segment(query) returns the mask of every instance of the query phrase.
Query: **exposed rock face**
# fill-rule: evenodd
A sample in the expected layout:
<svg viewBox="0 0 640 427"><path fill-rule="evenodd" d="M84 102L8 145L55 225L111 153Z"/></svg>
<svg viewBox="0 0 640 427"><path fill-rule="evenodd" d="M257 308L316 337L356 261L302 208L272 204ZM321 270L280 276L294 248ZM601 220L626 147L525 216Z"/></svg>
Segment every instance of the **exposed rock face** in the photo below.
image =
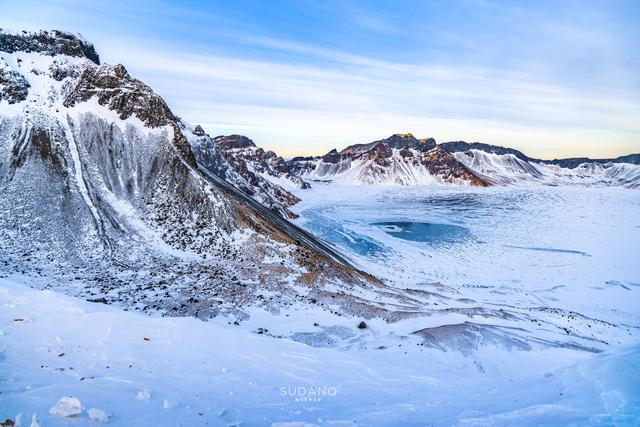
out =
<svg viewBox="0 0 640 427"><path fill-rule="evenodd" d="M239 135L230 135L228 136L219 136L214 139L215 144L222 150L228 150L250 148L250 147L255 148L256 146L253 141L245 136Z"/></svg>
<svg viewBox="0 0 640 427"><path fill-rule="evenodd" d="M463 182L476 186L486 186L489 184L480 178L474 171L468 168L452 156L441 147L437 147L429 151L425 152L422 158L422 164L425 164L431 175L443 177L443 179L446 183Z"/></svg>
<svg viewBox="0 0 640 427"><path fill-rule="evenodd" d="M367 144L358 144L350 146L341 151L341 154L354 154L369 151L381 144L391 149L414 149L420 151L428 151L432 149L436 146L436 142L434 138L419 139L415 138L410 132L406 134L395 134L385 139L380 140Z"/></svg>
<svg viewBox="0 0 640 427"><path fill-rule="evenodd" d="M229 190L227 181L214 179L199 168L181 125L162 99L147 86L130 76L123 66L98 65L97 57L86 42L53 32L54 36L37 33L4 40L2 55L13 80L24 80L31 86L25 96L0 99L0 275L16 271L34 277L47 276L46 286L54 286L81 296L140 309L178 315L190 314L205 318L228 312L242 317L244 309L254 303L272 311L295 301L307 301L308 295L328 287L340 289L371 288L376 281L350 267L334 249L255 203L249 203L242 195ZM194 129L190 136L206 138L202 129ZM273 159L268 162L277 170L280 161ZM262 153L258 155L270 160L274 156ZM263 297L264 292L278 297Z"/></svg>
<svg viewBox="0 0 640 427"><path fill-rule="evenodd" d="M27 98L28 90L30 86L26 79L21 74L10 69L8 69L8 64L5 63L4 60L0 60L0 101L5 100L10 104L23 101Z"/></svg>
<svg viewBox="0 0 640 427"><path fill-rule="evenodd" d="M436 184L470 185L485 186L487 183L446 151L437 146L434 138L418 139L411 134L395 134L388 138L370 143L353 145L341 151L333 150L323 156L315 158L295 158L288 162L289 169L305 179L327 181L334 181L358 184L401 184L405 185Z"/></svg>
<svg viewBox="0 0 640 427"><path fill-rule="evenodd" d="M339 163L342 158L342 156L338 153L336 149L332 149L332 150L323 156L322 157L322 161L326 163L330 163L334 164ZM305 160L313 160L313 158L308 158ZM295 164L295 161L290 163L293 164L291 165ZM299 158L303 160L305 159Z"/></svg>
<svg viewBox="0 0 640 427"><path fill-rule="evenodd" d="M201 165L232 184L237 188L255 200L267 207L278 212L288 219L297 217L288 208L299 202L298 198L285 188L295 188L300 189L309 188L309 184L300 178L290 173L284 160L271 151L266 151L256 146L251 139L240 135L220 136L213 138L209 137L199 125L192 129L187 124L182 124L184 133L188 138L197 160Z"/></svg>
<svg viewBox="0 0 640 427"><path fill-rule="evenodd" d="M99 67L89 67L85 68L73 91L67 95L63 103L65 107L72 107L79 102L83 102L95 97L98 103L119 114L120 119L125 120L134 115L143 122L145 126L152 128L172 126L174 134L174 143L189 164L195 167L195 160L186 140L179 130L176 124L177 120L162 98L154 93L149 87L140 81L131 77L123 65L119 64L114 66L103 65Z"/></svg>
<svg viewBox="0 0 640 427"><path fill-rule="evenodd" d="M0 51L8 53L22 52L29 53L38 53L51 56L62 55L89 59L96 64L100 64L99 57L93 45L73 34L57 30L49 31L29 32L25 31L15 34L4 32L0 28Z"/></svg>

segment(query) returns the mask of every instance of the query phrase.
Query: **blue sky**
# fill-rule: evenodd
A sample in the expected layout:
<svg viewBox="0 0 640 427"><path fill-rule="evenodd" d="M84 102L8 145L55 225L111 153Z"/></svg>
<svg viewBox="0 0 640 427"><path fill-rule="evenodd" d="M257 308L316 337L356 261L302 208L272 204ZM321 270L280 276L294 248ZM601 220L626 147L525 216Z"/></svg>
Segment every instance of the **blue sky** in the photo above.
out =
<svg viewBox="0 0 640 427"><path fill-rule="evenodd" d="M383 138L395 132L411 132L420 137L434 136L438 141L466 140L511 146L542 158L587 155L606 158L640 150L640 1L509 1L481 0L429 1L254 1L167 2L157 1L0 1L0 27L15 29L62 29L80 33L95 44L104 63L123 63L132 74L147 83L166 99L174 112L193 124L201 124L211 135L241 133L251 137L257 144L285 155L326 153L331 148Z"/></svg>

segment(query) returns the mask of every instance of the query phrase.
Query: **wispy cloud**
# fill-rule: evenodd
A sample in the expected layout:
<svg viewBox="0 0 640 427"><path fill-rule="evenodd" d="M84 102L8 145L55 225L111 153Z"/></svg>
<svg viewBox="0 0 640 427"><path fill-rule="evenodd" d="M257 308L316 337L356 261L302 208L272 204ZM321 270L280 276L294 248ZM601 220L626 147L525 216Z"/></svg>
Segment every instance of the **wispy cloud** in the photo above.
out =
<svg viewBox="0 0 640 427"><path fill-rule="evenodd" d="M425 136L432 135L444 140L461 139L481 140L515 146L536 155L544 155L549 152L571 155L587 147L606 156L606 150L628 151L632 148L640 129L638 101L633 98L607 97L605 93L585 93L537 81L534 75L499 70L436 66L420 66L348 57L322 50L321 55L340 59L340 65L327 66L296 64L160 51L123 52L123 61L156 85L181 114L189 120L205 124L212 133L241 132L254 136L261 144L287 153L317 153L369 138L378 138L397 131L411 131ZM607 133L607 146L603 147L602 136ZM296 52L303 48L294 46Z"/></svg>
<svg viewBox="0 0 640 427"><path fill-rule="evenodd" d="M465 139L513 146L533 155L544 157L585 154L602 157L640 150L640 98L638 78L633 72L637 49L628 44L627 33L619 33L608 21L587 27L590 18L577 9L575 22L549 15L545 8L532 10L489 3L442 2L439 7L402 13L403 2L395 10L385 3L360 5L356 2L310 3L282 28L257 14L271 13L281 20L287 11L258 10L251 16L240 7L235 11L225 10L224 5L200 10L189 5L148 2L117 8L107 2L92 6L60 2L50 15L63 24L62 10L69 9L75 23L86 22L80 30L91 38L96 27L103 29L94 37L104 59L124 63L132 74L147 82L168 100L175 112L187 120L204 125L211 133L245 133L261 145L287 155L321 153L331 148L376 139L401 130L442 140ZM473 21L463 27L440 9L453 8ZM121 32L109 32L92 11L103 11ZM34 23L31 14L12 19ZM499 31L483 28L488 22L496 25ZM132 22L138 30L132 34L126 30ZM147 9L151 10L151 19L140 12Z"/></svg>

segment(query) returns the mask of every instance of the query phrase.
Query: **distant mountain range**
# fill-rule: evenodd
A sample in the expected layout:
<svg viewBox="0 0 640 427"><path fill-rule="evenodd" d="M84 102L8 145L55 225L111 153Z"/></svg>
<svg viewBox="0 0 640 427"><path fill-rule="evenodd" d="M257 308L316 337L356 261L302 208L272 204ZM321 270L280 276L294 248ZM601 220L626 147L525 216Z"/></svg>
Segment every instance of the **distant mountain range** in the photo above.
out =
<svg viewBox="0 0 640 427"><path fill-rule="evenodd" d="M466 152L472 150L477 150L492 154L505 155L510 154L524 161L539 163L554 164L566 168L574 168L584 163L621 163L640 164L640 154L632 154L610 159L591 159L586 157L545 160L533 158L527 156L521 152L515 149L475 142L469 143L462 141L446 142L441 144L446 150L452 153L459 152Z"/></svg>
<svg viewBox="0 0 640 427"><path fill-rule="evenodd" d="M546 160L532 158L515 149L479 143L469 143L462 141L438 143L432 138L419 139L410 134L395 134L389 137L369 143L352 145L340 151L333 149L323 156L309 157L296 157L286 162L271 152L268 156L248 154L261 151L250 141L248 147L229 149L221 143L216 149L216 142L243 138L238 136L209 138L211 150L224 153L228 158L236 158L234 169L238 171L245 169L255 172L273 185L282 185L282 189L268 189L267 194L287 194L281 191L306 188L315 182L366 185L445 185L468 186L517 185L598 185L640 188L640 154L633 154L612 159L600 159L578 158ZM280 209L289 207L294 198L278 196ZM200 152L201 148L195 147L194 152ZM247 190L249 194L257 193L253 190Z"/></svg>
<svg viewBox="0 0 640 427"><path fill-rule="evenodd" d="M469 143L459 141L440 144L457 159L472 170L490 185L531 184L554 185L592 185L619 186L631 188L640 188L640 154L633 154L610 159L569 158L565 159L545 160L532 158L515 149L479 143Z"/></svg>

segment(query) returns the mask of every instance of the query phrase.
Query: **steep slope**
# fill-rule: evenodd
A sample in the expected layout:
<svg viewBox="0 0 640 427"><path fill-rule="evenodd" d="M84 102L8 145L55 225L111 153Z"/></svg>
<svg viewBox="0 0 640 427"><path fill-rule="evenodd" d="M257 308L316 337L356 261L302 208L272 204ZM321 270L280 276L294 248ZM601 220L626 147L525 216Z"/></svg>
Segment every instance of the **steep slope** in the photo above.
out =
<svg viewBox="0 0 640 427"><path fill-rule="evenodd" d="M333 150L321 157L311 158L294 158L288 164L291 171L305 179L356 184L445 185L465 185L486 186L486 182L447 152L438 147L433 139L417 139L411 134L395 134L388 138L370 143L350 146L339 152Z"/></svg>
<svg viewBox="0 0 640 427"><path fill-rule="evenodd" d="M246 194L265 206L279 212L284 216L290 218L297 217L288 208L300 201L288 190L309 188L309 184L300 178L290 173L284 160L272 151L266 151L258 147L248 138L240 135L220 136L212 138L199 126L194 127L181 122L181 129L188 140L197 161L210 171L233 185Z"/></svg>
<svg viewBox="0 0 640 427"><path fill-rule="evenodd" d="M515 184L574 185L592 185L621 186L631 188L640 188L640 168L638 164L638 156L634 154L613 159L600 159L578 158L547 160L542 160L529 157L518 151L508 148L478 143L468 143L459 141L440 144L440 146L488 182L504 185Z"/></svg>
<svg viewBox="0 0 640 427"><path fill-rule="evenodd" d="M535 164L514 153L508 153L500 154L477 149L473 149L465 151L452 153L455 158L469 168L473 170L486 180L494 184L503 185L522 183L533 183L542 181L545 177L544 172Z"/></svg>
<svg viewBox="0 0 640 427"><path fill-rule="evenodd" d="M228 183L201 171L178 121L164 101L142 82L130 76L122 65L101 65L92 45L68 33L54 32L8 34L0 31L1 70L0 131L0 274L6 275L16 272L32 276L37 286L39 277L48 276L47 284L91 299L170 314L193 314L204 318L232 312L241 317L251 304L274 310L293 301L308 302L311 294L321 305L323 288L363 291L378 286L377 282L347 265L347 260L326 244L228 188Z"/></svg>

